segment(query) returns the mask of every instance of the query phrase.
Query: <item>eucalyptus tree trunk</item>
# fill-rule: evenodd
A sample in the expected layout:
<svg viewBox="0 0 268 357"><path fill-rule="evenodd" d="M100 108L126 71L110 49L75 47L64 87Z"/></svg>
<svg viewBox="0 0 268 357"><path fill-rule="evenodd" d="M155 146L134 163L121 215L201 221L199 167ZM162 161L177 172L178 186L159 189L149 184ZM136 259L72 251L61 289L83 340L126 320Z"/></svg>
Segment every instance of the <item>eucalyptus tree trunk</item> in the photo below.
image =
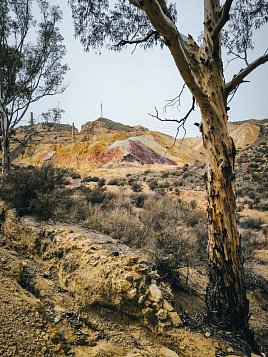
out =
<svg viewBox="0 0 268 357"><path fill-rule="evenodd" d="M236 220L235 177L234 172L235 146L227 131L227 91L224 79L221 56L220 31L227 19L224 12L228 13L232 1L226 0L224 9L220 5L220 0L204 0L204 43L201 47L196 44L190 35L185 42L172 21L162 1L150 0L144 0L143 8L157 32L163 36L180 73L201 109L202 117L201 129L206 156L206 183L208 198L208 252L209 280L206 297L208 315L210 319L223 327L230 327L240 331L247 335L249 331L248 320L249 309L244 280L240 241Z"/></svg>
<svg viewBox="0 0 268 357"><path fill-rule="evenodd" d="M5 175L10 171L10 143L8 135L5 133L4 135L2 132L2 141L1 145L2 149L2 174Z"/></svg>
<svg viewBox="0 0 268 357"><path fill-rule="evenodd" d="M8 121L5 113L2 109L0 114L1 116L1 140L2 160L2 174L5 175L10 171L10 143L8 125Z"/></svg>
<svg viewBox="0 0 268 357"><path fill-rule="evenodd" d="M247 298L243 270L243 261L241 255L241 244L237 226L236 217L235 176L234 172L235 156L236 151L234 143L228 132L227 123L228 119L227 112L227 97L222 65L219 34L215 35L215 29L220 20L221 13L219 1L205 0L204 19L205 60L202 67L202 90L209 100L199 102L202 115L202 132L203 142L206 154L206 183L208 198L208 264L209 280L206 297L207 306L210 318L216 322L220 322L228 326L232 326L243 332L249 331L248 321L249 307Z"/></svg>
<svg viewBox="0 0 268 357"><path fill-rule="evenodd" d="M235 180L234 169L235 149L233 141L229 136L227 132L227 117L225 109L220 104L215 108L201 108L202 114L202 128L203 142L206 154L206 183L208 198L208 266L209 282L207 287L206 302L210 319L214 322L223 324L227 327L234 326L239 330L247 333L248 329L248 321L249 307L247 299L243 271L243 261L241 255L240 237L237 229L236 216Z"/></svg>

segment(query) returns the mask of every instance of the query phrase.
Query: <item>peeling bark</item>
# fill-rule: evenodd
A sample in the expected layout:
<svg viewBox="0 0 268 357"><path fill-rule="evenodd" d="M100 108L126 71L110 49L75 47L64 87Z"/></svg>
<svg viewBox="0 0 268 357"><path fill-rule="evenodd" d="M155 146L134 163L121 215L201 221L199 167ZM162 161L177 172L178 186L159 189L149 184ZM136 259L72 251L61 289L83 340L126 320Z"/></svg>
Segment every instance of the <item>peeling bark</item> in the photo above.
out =
<svg viewBox="0 0 268 357"><path fill-rule="evenodd" d="M208 249L209 283L207 288L206 301L209 315L213 322L220 323L228 327L234 327L240 331L246 332L249 330L248 323L249 306L246 296L246 291L243 270L243 263L241 252L240 238L237 227L236 218L235 179L234 171L235 149L234 144L227 132L227 113L222 111L211 112L206 109L202 108L203 139L207 160L207 168L206 181L208 196L208 230L209 236Z"/></svg>
<svg viewBox="0 0 268 357"><path fill-rule="evenodd" d="M206 182L208 197L208 260L209 282L206 295L206 300L209 318L217 325L221 324L225 327L233 328L249 336L249 327L248 323L249 313L249 305L246 296L246 290L243 271L243 260L241 254L241 244L236 219L235 175L234 168L236 150L232 139L229 135L227 129L227 97L224 81L219 38L215 38L215 34L212 30L221 20L221 14L219 1L205 0L204 29L206 48L206 60L202 67L202 89L208 99L199 103L202 115L202 131L204 147L206 152Z"/></svg>

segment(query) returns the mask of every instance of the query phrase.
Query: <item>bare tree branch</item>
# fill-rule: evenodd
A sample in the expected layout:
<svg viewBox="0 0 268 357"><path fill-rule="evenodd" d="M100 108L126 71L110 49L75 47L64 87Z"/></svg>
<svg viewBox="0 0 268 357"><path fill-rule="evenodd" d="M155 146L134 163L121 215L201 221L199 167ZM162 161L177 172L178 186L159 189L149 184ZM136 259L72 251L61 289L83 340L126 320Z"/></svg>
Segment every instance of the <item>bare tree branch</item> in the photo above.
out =
<svg viewBox="0 0 268 357"><path fill-rule="evenodd" d="M231 7L233 2L233 0L226 0L223 6L222 7L222 14L219 21L216 25L212 33L211 37L214 42L217 38L220 32L228 21L230 17L230 15L229 17Z"/></svg>
<svg viewBox="0 0 268 357"><path fill-rule="evenodd" d="M158 35L157 31L153 31L149 33L148 34L148 35L141 39L127 40L122 40L114 46L116 47L123 46L127 44L139 44L145 42L147 42L151 37L156 36Z"/></svg>
<svg viewBox="0 0 268 357"><path fill-rule="evenodd" d="M178 101L178 106L177 106L178 108L181 104L181 97L183 93L186 86L186 84L184 83L182 88L179 94L179 95L172 99L166 100L167 104L164 107L164 112L166 112L166 110L168 107L172 107L173 108Z"/></svg>
<svg viewBox="0 0 268 357"><path fill-rule="evenodd" d="M261 65L267 62L268 60L268 54L265 54L257 59L244 69L241 70L238 74L234 76L232 80L226 84L225 88L226 88L227 95L228 95L238 86L243 82L244 78L248 75L254 70Z"/></svg>
<svg viewBox="0 0 268 357"><path fill-rule="evenodd" d="M225 67L224 72L227 69L230 63L231 62L235 60L239 59L245 62L247 66L249 66L248 57L247 51L245 49L244 54L244 56L240 55L241 54L236 53L232 50L229 47L228 50L229 54L233 55L234 57L230 58L232 59L227 60L227 65Z"/></svg>
<svg viewBox="0 0 268 357"><path fill-rule="evenodd" d="M195 109L195 99L193 96L192 100L192 104L191 107L187 113L184 117L180 119L176 119L172 118L173 119L167 118L161 118L159 117L159 113L156 107L155 106L156 115L155 115L148 113L151 117L155 118L160 121L165 122L175 122L179 124L177 128L177 131L175 137L174 142L170 148L169 149L175 145L180 129L182 129L184 130L184 134L183 139L185 138L186 132L185 125L186 121L190 115Z"/></svg>

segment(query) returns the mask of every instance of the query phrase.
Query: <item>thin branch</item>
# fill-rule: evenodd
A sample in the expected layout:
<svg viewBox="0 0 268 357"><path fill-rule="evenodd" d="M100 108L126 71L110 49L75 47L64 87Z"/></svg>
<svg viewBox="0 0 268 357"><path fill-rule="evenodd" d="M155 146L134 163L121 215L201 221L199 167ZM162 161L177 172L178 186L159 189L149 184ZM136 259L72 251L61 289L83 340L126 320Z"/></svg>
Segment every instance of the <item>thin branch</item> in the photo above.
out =
<svg viewBox="0 0 268 357"><path fill-rule="evenodd" d="M212 33L211 37L214 42L218 37L220 32L228 21L229 21L230 15L229 17L231 7L234 0L226 0L223 6L222 7L222 13L221 17L219 21L216 25Z"/></svg>
<svg viewBox="0 0 268 357"><path fill-rule="evenodd" d="M19 137L14 137L13 140L14 142L18 142L21 145L25 147L26 146L27 146L28 141L29 141L35 136L41 133L36 129L31 129L33 130L28 131L30 132L24 131L25 135L26 136L21 139L17 138Z"/></svg>
<svg viewBox="0 0 268 357"><path fill-rule="evenodd" d="M230 94L230 98L227 102L228 105L233 99L239 87L238 85Z"/></svg>
<svg viewBox="0 0 268 357"><path fill-rule="evenodd" d="M234 55L234 57L227 61L227 66L226 64L225 70L226 70L230 62L233 62L231 61L239 59L245 62L247 66L249 66L247 50L246 49L242 52L244 52L244 56L241 55L233 51L229 45L228 48L228 54Z"/></svg>
<svg viewBox="0 0 268 357"><path fill-rule="evenodd" d="M183 93L186 86L186 83L184 83L182 88L179 94L179 95L172 99L166 100L167 104L164 107L164 111L165 113L168 107L172 107L173 108L178 101L178 103L177 110L178 108L181 104L181 97Z"/></svg>
<svg viewBox="0 0 268 357"><path fill-rule="evenodd" d="M236 75L235 75L231 81L227 83L225 88L226 88L227 95L228 95L238 86L243 82L245 77L247 76L254 70L261 65L267 62L268 60L268 54L265 54L257 59L244 69L243 69Z"/></svg>
<svg viewBox="0 0 268 357"><path fill-rule="evenodd" d="M184 134L183 139L185 138L186 132L185 125L186 121L190 115L195 109L195 99L196 98L192 97L192 103L191 107L187 113L183 118L179 119L160 118L159 115L159 113L156 107L155 106L156 115L155 115L148 113L151 117L155 118L160 121L165 122L174 122L178 123L177 131L175 137L174 141L172 145L169 149L171 149L175 144L179 133L182 128L184 130ZM181 143L180 148L182 144L182 143ZM181 141L183 142L183 140Z"/></svg>
<svg viewBox="0 0 268 357"><path fill-rule="evenodd" d="M147 42L151 37L156 36L158 35L157 31L153 31L149 33L145 37L141 39L127 40L122 40L114 46L116 47L123 46L127 44L135 44L135 45L145 42Z"/></svg>

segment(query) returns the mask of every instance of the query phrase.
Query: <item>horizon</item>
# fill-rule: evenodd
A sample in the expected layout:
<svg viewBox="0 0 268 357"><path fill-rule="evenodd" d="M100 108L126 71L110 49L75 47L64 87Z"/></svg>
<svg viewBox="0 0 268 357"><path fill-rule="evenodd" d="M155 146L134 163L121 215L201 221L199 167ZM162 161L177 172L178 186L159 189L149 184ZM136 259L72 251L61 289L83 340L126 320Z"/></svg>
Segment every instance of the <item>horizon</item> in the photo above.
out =
<svg viewBox="0 0 268 357"><path fill-rule="evenodd" d="M159 130L152 130L142 124L137 124L133 125L129 124L125 124L121 122L113 120L113 119L105 117L99 117L93 120L89 120L85 122L80 125L80 128L74 125L74 128L78 130L78 133L81 133L82 127L83 126L89 123L92 123L99 120L103 119L111 121L115 123L121 124L127 127L127 126L133 128L138 127L142 127L147 130L150 131L161 132L159 133L167 135L174 138L175 138L175 136ZM251 118L243 120L235 121L228 121L228 124L232 124L239 125L248 122L263 122L268 121L268 116L265 118L260 119L256 118ZM48 124L51 125L69 125L71 128L74 123L70 123L62 122L60 121L59 123L47 122L49 123L43 122L35 122L34 125ZM184 137L178 137L176 138L177 140L185 138L192 138L197 137L201 139L202 139L201 134L197 136L188 136L187 134L187 130L186 128L186 133ZM31 124L27 124L23 125L19 125L15 128L26 127L27 127Z"/></svg>

